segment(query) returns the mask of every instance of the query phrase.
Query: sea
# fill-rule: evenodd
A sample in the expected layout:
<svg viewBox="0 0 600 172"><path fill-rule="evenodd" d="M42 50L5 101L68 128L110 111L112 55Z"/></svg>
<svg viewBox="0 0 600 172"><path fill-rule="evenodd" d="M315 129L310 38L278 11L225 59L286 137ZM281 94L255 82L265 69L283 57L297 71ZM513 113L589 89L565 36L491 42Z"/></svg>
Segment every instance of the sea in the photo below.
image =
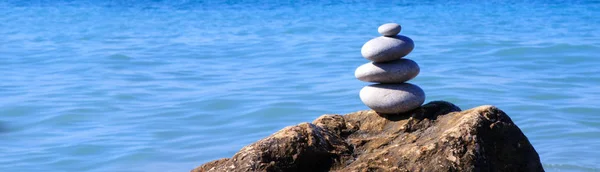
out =
<svg viewBox="0 0 600 172"><path fill-rule="evenodd" d="M421 69L420 75L408 82L421 86L426 94L426 101L443 100L452 102L464 110L483 105L494 105L506 112L521 129L538 152L546 171L600 171L600 0L531 0L483 1L471 0L454 2L439 0L409 1L327 1L165 0L0 0L0 172L48 171L89 171L96 172L145 171L168 172L188 171L209 161L232 156L243 147L288 126L311 121L324 114L343 114L369 109L359 99L359 90L368 84L354 78L354 69L368 61L360 53L363 44L379 35L377 29L381 24L393 22L402 25L401 34L413 39L416 47L406 58L416 61Z"/></svg>

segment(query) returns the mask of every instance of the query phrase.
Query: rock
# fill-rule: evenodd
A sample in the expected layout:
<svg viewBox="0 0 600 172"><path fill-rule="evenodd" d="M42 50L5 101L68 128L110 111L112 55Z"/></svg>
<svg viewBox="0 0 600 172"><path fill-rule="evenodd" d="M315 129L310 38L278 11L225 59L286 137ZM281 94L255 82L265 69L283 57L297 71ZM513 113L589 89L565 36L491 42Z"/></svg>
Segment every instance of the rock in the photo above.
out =
<svg viewBox="0 0 600 172"><path fill-rule="evenodd" d="M192 171L213 171L217 172L226 171L327 171L336 161L345 156L351 157L352 147L342 139L338 133L332 133L336 130L328 130L311 123L303 123L296 126L287 127L264 139L243 148L231 158L220 159L203 165Z"/></svg>
<svg viewBox="0 0 600 172"><path fill-rule="evenodd" d="M399 24L393 23L387 23L382 25L378 28L378 32L384 36L396 36L401 31L401 27Z"/></svg>
<svg viewBox="0 0 600 172"><path fill-rule="evenodd" d="M381 113L388 113L393 114L406 112L414 109L422 105L425 99L425 94L423 90L419 87L415 85L408 83L401 83L399 84L375 84L367 86L361 89L359 96L363 103L375 111Z"/></svg>
<svg viewBox="0 0 600 172"><path fill-rule="evenodd" d="M379 114L373 111L361 111L344 115L323 115L311 123L303 123L296 126L287 127L272 135L243 148L232 157L209 162L193 170L193 172L216 171L372 171L544 171L537 153L526 137L504 112L494 106L483 106L463 111L451 103L440 101L433 101L403 115L389 115Z"/></svg>
<svg viewBox="0 0 600 172"><path fill-rule="evenodd" d="M356 78L362 81L368 82L389 83L402 83L412 79L416 77L419 73L420 69L417 63L412 60L408 59L400 59L393 61L389 62L379 63L370 62L362 65L356 69L355 74Z"/></svg>
<svg viewBox="0 0 600 172"><path fill-rule="evenodd" d="M408 37L400 35L389 37L383 36L377 37L370 40L362 46L361 53L363 57L369 60L376 62L385 62L390 61L397 60L409 54L414 48L414 44L413 40Z"/></svg>

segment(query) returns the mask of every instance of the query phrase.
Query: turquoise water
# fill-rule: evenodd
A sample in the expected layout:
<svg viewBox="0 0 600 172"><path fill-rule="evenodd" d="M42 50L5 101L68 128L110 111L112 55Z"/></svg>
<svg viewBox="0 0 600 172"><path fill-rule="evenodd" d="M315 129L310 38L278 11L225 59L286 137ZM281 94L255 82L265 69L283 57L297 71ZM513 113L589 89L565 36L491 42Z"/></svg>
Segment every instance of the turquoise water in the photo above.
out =
<svg viewBox="0 0 600 172"><path fill-rule="evenodd" d="M231 156L241 148L286 126L311 121L322 114L331 113L341 114L367 109L358 98L358 91L367 84L354 78L354 69L367 61L360 56L361 44L378 35L377 28L381 23L398 22L403 26L402 33L415 41L415 49L408 57L421 65L421 74L411 82L421 86L427 94L427 101L448 100L465 109L487 104L495 105L507 112L533 143L547 171L600 171L600 1L533 1L448 3L443 1L407 2L274 2L108 1L0 1L0 171L187 171L207 161Z"/></svg>

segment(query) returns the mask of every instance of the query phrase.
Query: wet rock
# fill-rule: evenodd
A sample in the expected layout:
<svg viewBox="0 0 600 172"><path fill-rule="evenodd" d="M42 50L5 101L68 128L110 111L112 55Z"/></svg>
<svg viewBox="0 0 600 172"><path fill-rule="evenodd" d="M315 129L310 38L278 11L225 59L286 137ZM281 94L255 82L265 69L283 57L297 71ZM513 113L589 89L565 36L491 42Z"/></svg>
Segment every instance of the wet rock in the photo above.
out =
<svg viewBox="0 0 600 172"><path fill-rule="evenodd" d="M393 115L379 114L373 111L361 111L344 115L323 115L311 123L303 123L296 126L287 127L276 133L251 145L245 147L232 157L209 162L193 170L197 172L202 171L543 171L538 154L527 138L503 111L493 106L483 106L463 111L451 103L440 101L434 101L401 115Z"/></svg>

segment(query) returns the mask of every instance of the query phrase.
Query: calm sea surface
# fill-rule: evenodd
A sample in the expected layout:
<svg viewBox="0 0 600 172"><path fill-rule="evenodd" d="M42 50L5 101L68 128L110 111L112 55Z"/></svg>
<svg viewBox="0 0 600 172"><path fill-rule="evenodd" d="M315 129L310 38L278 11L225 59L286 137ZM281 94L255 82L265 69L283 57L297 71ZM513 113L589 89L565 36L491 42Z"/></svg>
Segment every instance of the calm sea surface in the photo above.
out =
<svg viewBox="0 0 600 172"><path fill-rule="evenodd" d="M361 45L378 35L377 28L382 23L397 22L403 26L402 34L412 38L417 46L408 57L421 65L421 74L411 82L422 87L427 95L427 101L438 100L450 101L465 109L487 104L495 105L507 112L535 146L547 171L600 171L600 1L533 1L448 3L444 1L410 2L257 2L119 1L0 1L0 171L186 171L211 160L231 156L241 148L286 126L311 121L322 114L331 113L341 114L368 109L358 98L358 91L367 84L354 78L354 69L367 61L360 56Z"/></svg>

